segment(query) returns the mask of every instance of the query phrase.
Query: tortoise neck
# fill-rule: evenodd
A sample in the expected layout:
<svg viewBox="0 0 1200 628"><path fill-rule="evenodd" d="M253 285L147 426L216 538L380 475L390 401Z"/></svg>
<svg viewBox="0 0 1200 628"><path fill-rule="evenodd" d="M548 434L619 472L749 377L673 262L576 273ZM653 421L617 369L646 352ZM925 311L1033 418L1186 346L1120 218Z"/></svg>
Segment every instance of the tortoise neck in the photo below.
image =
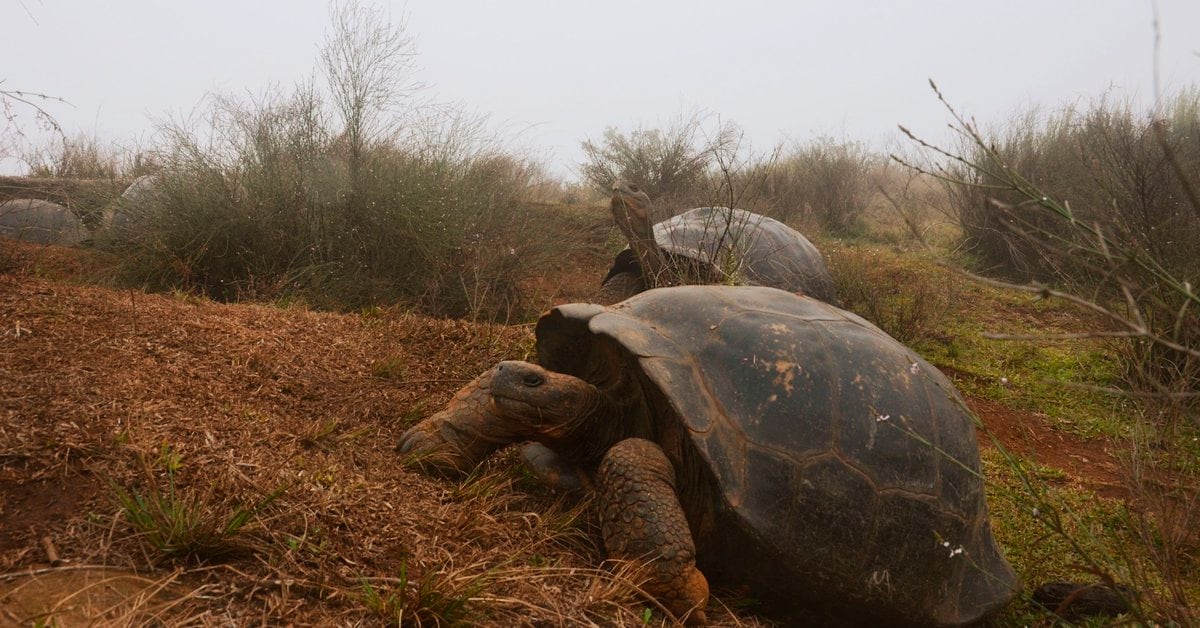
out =
<svg viewBox="0 0 1200 628"><path fill-rule="evenodd" d="M643 394L638 381L623 368L620 375L611 385L601 388L597 387L591 404L568 426L564 437L552 443L546 443L564 457L580 467L590 470L595 469L606 452L616 443L627 438L638 436L647 438L652 435L647 419Z"/></svg>
<svg viewBox="0 0 1200 628"><path fill-rule="evenodd" d="M666 266L662 252L654 236L648 206L639 204L636 209L632 205L638 201L616 194L610 202L610 209L619 228L626 237L640 264L643 276L649 287L655 287Z"/></svg>

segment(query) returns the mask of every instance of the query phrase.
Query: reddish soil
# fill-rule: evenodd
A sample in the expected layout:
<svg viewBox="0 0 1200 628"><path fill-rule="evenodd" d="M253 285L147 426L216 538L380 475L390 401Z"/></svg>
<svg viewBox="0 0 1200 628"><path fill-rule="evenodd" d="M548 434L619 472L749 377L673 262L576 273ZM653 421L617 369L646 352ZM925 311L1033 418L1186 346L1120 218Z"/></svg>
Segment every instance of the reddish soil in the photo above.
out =
<svg viewBox="0 0 1200 628"><path fill-rule="evenodd" d="M967 401L970 408L979 416L985 427L978 431L978 440L983 447L994 447L997 440L1006 450L1067 473L1071 481L1108 498L1127 498L1128 491L1121 481L1121 470L1113 453L1112 444L1102 439L1084 439L1052 428L1043 416L1033 413L1011 409L997 402L971 396Z"/></svg>
<svg viewBox="0 0 1200 628"><path fill-rule="evenodd" d="M67 624L103 623L360 625L395 624L402 605L405 624L465 612L464 621L494 625L638 625L644 606L626 576L603 569L595 532L586 518L540 489L524 485L511 456L500 456L469 482L446 482L404 467L393 448L399 433L446 402L455 391L501 358L525 357L531 347L531 329L433 319L393 310L348 315L250 305L226 305L184 296L154 295L72 283L75 270L89 267L81 252L0 244L0 444L0 624L27 625L48 615ZM186 509L224 526L236 508L256 502L280 487L287 489L236 536L235 553L214 560L202 555L165 556L156 550L116 503L114 485L142 495L175 490ZM173 591L163 607L146 596L119 609L107 602L68 616L58 602L73 596L83 581L58 576L114 569L138 576L138 587L169 581ZM710 608L717 624L758 624L752 614ZM41 538L48 537L63 563L52 566ZM164 450L180 462L171 485ZM450 602L471 599L464 610Z"/></svg>
<svg viewBox="0 0 1200 628"><path fill-rule="evenodd" d="M997 443L1006 450L1043 465L1063 471L1074 484L1085 487L1105 497L1114 498L1128 498L1128 490L1122 482L1121 469L1115 456L1116 448L1106 439L1088 439L1055 429L1050 424L1046 416L1037 413L1011 408L995 401L979 397L966 396L967 405L981 420L984 428L977 430L978 441L982 447L995 447ZM943 367L942 371L953 381L975 377L951 367Z"/></svg>
<svg viewBox="0 0 1200 628"><path fill-rule="evenodd" d="M411 577L489 573L490 624L522 616L553 624L636 623L641 606L607 577L588 570L599 561L593 532L576 525L541 494L514 490L514 478L501 473L463 489L401 467L391 446L402 430L446 401L454 391L500 358L523 357L530 347L530 328L477 325L398 313L346 315L214 302L81 285L60 279L88 266L81 252L18 246L0 269L0 573L47 567L48 558L39 540L49 536L68 565L100 564L165 575L114 505L110 484L136 488L164 479L159 467L164 444L183 459L178 489L213 501L205 506L217 508L290 486L251 535L264 548L256 555L216 567L187 567L172 586L204 594L204 606L182 603L171 612L210 623L367 623L395 619L372 613L361 600L364 577L389 587L404 568ZM981 399L968 400L992 434L1008 448L1065 471L1072 480L1106 495L1121 497L1118 469L1105 443L1080 439L1052 430L1042 418ZM558 279L539 284L550 303L582 298L600 282L597 256L565 262ZM717 623L755 623L753 616L709 609Z"/></svg>
<svg viewBox="0 0 1200 628"><path fill-rule="evenodd" d="M81 480L65 482L49 479L33 480L21 482L5 478L0 480L0 521L4 521L0 538L0 553L30 547L43 536L55 532L69 518L78 514L82 509L82 505L95 495L95 487L89 482ZM12 474L6 469L5 475Z"/></svg>

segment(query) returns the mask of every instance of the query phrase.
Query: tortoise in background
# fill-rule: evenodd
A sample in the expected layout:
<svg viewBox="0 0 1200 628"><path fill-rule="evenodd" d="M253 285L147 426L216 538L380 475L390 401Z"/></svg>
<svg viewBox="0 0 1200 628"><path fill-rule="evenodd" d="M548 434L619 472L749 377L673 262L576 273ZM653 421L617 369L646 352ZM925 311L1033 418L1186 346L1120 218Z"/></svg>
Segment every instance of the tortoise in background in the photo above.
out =
<svg viewBox="0 0 1200 628"><path fill-rule="evenodd" d="M36 199L16 199L0 203L0 236L33 243L72 246L79 244L90 237L90 233L83 223L70 209L52 202Z"/></svg>
<svg viewBox="0 0 1200 628"><path fill-rule="evenodd" d="M629 243L629 248L619 253L593 301L603 304L615 303L649 288L686 284L762 285L800 293L835 304L834 283L821 254L809 240L792 228L774 219L744 210L721 207L704 207L692 209L652 226L649 197L634 184L617 180L613 183L610 207L615 221Z"/></svg>
<svg viewBox="0 0 1200 628"><path fill-rule="evenodd" d="M463 473L506 444L534 439L558 457L551 475L572 468L595 480L605 547L610 558L646 561L650 571L646 590L679 618L703 623L709 578L752 586L752 593L778 612L814 624L951 626L975 623L1007 603L1017 590L1017 579L991 536L973 420L952 384L934 367L865 320L815 299L766 287L686 286L646 291L612 307L589 304L562 305L543 316L536 326L538 363L503 362L458 393L447 408L404 433L397 448L433 469Z"/></svg>

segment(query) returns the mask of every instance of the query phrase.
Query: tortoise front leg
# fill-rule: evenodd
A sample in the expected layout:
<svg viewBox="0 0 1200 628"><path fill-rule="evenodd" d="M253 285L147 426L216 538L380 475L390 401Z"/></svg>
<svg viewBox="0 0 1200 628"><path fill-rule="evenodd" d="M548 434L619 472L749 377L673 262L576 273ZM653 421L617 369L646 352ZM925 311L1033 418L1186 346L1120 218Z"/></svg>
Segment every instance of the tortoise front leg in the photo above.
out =
<svg viewBox="0 0 1200 628"><path fill-rule="evenodd" d="M491 382L495 369L486 372L459 391L444 409L411 428L402 435L396 448L398 452L411 456L413 461L423 468L451 475L456 475L468 472L501 447L523 439L518 433L518 427L497 414L491 402Z"/></svg>
<svg viewBox="0 0 1200 628"><path fill-rule="evenodd" d="M591 302L603 305L612 305L624 300L646 290L646 285L645 281L639 272L628 271L615 274L606 280L597 292L592 295Z"/></svg>
<svg viewBox="0 0 1200 628"><path fill-rule="evenodd" d="M589 478L576 466L569 463L560 455L542 443L534 442L521 447L520 457L525 466L541 484L553 490L571 495L577 495L591 489L592 484Z"/></svg>
<svg viewBox="0 0 1200 628"><path fill-rule="evenodd" d="M685 516L676 493L673 467L660 447L651 441L631 438L619 442L608 451L600 465L596 479L604 545L609 558L642 562L649 570L649 579L644 589L677 617L689 624L704 624L708 593L708 583L695 564L695 548Z"/></svg>

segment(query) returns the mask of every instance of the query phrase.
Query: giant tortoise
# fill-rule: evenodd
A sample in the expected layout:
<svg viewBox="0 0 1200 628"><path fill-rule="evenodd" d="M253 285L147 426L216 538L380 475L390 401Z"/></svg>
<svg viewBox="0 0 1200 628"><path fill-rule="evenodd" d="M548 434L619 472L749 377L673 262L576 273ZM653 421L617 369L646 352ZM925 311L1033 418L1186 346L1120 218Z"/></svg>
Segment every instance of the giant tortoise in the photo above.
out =
<svg viewBox="0 0 1200 628"><path fill-rule="evenodd" d="M558 469L577 469L593 482L597 492L605 549L611 558L645 561L650 575L645 589L678 617L703 623L709 579L743 585L778 614L814 624L951 626L975 623L1005 604L1018 588L1015 576L992 539L972 418L954 387L936 368L862 318L815 299L772 288L741 286L684 286L649 290L616 305L572 304L554 308L536 326L538 365L505 360L458 393L448 407L404 433L397 449L430 469L465 472L507 443L534 440L556 453Z"/></svg>
<svg viewBox="0 0 1200 628"><path fill-rule="evenodd" d="M684 284L727 284L768 286L805 294L830 303L835 303L834 284L821 253L808 239L792 228L774 219L744 210L724 207L697 207L651 226L651 203L648 195L634 184L617 180L612 185L610 208L616 223L627 239L630 247L619 253L593 301L603 304L615 303L648 288Z"/></svg>
<svg viewBox="0 0 1200 628"><path fill-rule="evenodd" d="M134 217L144 214L146 206L154 203L156 198L163 194L163 175L159 173L141 175L131 183L122 193L119 199L106 210L104 218L104 224L111 234L117 234L124 235L134 222Z"/></svg>
<svg viewBox="0 0 1200 628"><path fill-rule="evenodd" d="M66 246L76 245L90 237L90 233L81 220L72 213L70 209L52 202L38 199L16 199L0 203L0 235L17 240L42 244L56 244Z"/></svg>

